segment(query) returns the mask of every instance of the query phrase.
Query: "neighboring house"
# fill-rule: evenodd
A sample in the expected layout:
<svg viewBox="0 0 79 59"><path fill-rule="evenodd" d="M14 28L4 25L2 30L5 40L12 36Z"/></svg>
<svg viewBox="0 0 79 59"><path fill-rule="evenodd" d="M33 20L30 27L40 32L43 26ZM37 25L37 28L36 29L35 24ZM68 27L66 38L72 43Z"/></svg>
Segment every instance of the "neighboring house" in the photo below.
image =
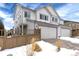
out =
<svg viewBox="0 0 79 59"><path fill-rule="evenodd" d="M69 21L65 20L64 23L64 25L68 26L72 28L72 36L79 36L79 22L71 21Z"/></svg>
<svg viewBox="0 0 79 59"><path fill-rule="evenodd" d="M0 36L4 36L4 26L2 20L0 18Z"/></svg>
<svg viewBox="0 0 79 59"><path fill-rule="evenodd" d="M6 31L6 36L10 36L14 35L14 31L13 33L14 29L11 29Z"/></svg>
<svg viewBox="0 0 79 59"><path fill-rule="evenodd" d="M33 34L34 32L34 28L40 28L41 30L41 39L55 39L59 37L60 36L71 36L71 29L66 26L64 26L64 22L59 16L55 10L49 5L35 10L30 9L22 6L18 4L16 5L15 16L15 23L16 29L15 27L15 32L17 35L21 35L22 33L22 35L29 34Z"/></svg>

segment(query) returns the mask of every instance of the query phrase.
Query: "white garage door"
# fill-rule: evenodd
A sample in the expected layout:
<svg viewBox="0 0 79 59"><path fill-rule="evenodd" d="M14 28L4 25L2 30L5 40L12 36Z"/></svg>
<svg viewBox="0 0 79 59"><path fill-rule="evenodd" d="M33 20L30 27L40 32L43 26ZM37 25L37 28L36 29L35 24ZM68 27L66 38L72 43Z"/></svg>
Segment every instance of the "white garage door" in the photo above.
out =
<svg viewBox="0 0 79 59"><path fill-rule="evenodd" d="M56 28L45 27L41 27L41 39L49 39L56 38Z"/></svg>
<svg viewBox="0 0 79 59"><path fill-rule="evenodd" d="M61 36L64 37L70 37L71 35L71 31L68 29L61 29Z"/></svg>

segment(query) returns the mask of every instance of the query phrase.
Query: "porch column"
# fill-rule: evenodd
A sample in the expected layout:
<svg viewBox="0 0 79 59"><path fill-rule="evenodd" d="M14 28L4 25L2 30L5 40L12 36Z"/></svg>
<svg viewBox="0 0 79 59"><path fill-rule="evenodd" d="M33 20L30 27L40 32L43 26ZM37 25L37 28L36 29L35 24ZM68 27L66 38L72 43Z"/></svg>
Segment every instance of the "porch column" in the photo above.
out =
<svg viewBox="0 0 79 59"><path fill-rule="evenodd" d="M61 34L61 26L58 26L57 31L57 39L60 38Z"/></svg>
<svg viewBox="0 0 79 59"><path fill-rule="evenodd" d="M23 36L23 23L22 26L22 33L21 33Z"/></svg>
<svg viewBox="0 0 79 59"><path fill-rule="evenodd" d="M22 11L22 31L21 35L23 35L23 31L24 33L23 28L24 26L23 25L24 15L24 11Z"/></svg>
<svg viewBox="0 0 79 59"><path fill-rule="evenodd" d="M20 32L21 33L20 29L21 29L19 25L19 36L20 34L21 36Z"/></svg>

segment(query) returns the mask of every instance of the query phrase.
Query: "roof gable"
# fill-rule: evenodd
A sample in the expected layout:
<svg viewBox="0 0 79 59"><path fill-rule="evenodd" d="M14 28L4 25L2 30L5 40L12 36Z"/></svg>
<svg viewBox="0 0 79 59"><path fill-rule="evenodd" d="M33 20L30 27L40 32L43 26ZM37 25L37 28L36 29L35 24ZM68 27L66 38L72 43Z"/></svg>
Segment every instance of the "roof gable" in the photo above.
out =
<svg viewBox="0 0 79 59"><path fill-rule="evenodd" d="M58 16L59 17L57 13L54 8L53 8L49 5L47 6L46 6L36 9L38 10L42 9L46 9L51 15L52 16Z"/></svg>
<svg viewBox="0 0 79 59"><path fill-rule="evenodd" d="M54 16L58 16L56 17L60 18L58 14L54 8L50 6L47 6L46 8L51 15Z"/></svg>

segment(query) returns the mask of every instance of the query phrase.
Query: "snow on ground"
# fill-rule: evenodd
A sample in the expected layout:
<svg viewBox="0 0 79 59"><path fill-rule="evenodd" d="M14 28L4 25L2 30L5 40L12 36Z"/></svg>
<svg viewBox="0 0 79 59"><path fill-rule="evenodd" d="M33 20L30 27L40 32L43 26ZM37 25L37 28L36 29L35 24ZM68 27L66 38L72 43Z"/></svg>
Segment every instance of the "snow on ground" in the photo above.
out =
<svg viewBox="0 0 79 59"><path fill-rule="evenodd" d="M75 50L74 50L63 48L62 47L60 52L56 52L56 46L53 45L47 42L43 41L39 41L39 42L36 43L42 48L42 51L40 52L36 52L35 51L34 56L58 56L56 55L61 56L71 56L76 55L74 54L79 51ZM8 54L12 54L14 56L27 56L26 50L27 52L27 47L31 46L31 44L29 45L23 46L10 49L6 49L2 51L0 51L0 56L7 56Z"/></svg>
<svg viewBox="0 0 79 59"><path fill-rule="evenodd" d="M79 44L79 39L77 38L65 37L60 37L61 40L65 40L70 41L70 42Z"/></svg>
<svg viewBox="0 0 79 59"><path fill-rule="evenodd" d="M20 46L22 47L18 47L10 49L6 49L2 51L0 51L0 56L7 56L8 54L12 54L14 56L26 56L26 52L25 54L26 50L26 48L25 50L26 46Z"/></svg>
<svg viewBox="0 0 79 59"><path fill-rule="evenodd" d="M61 56L68 56L76 54L74 53L79 51L75 50L74 50L63 48L62 47L60 52L57 52L56 49L58 47L51 45L53 44L51 44L47 42L42 41L40 42L39 43L40 47L41 47L43 51L42 51L38 53L36 53L36 56L58 56L56 55ZM40 45L40 44L41 44L42 45Z"/></svg>

